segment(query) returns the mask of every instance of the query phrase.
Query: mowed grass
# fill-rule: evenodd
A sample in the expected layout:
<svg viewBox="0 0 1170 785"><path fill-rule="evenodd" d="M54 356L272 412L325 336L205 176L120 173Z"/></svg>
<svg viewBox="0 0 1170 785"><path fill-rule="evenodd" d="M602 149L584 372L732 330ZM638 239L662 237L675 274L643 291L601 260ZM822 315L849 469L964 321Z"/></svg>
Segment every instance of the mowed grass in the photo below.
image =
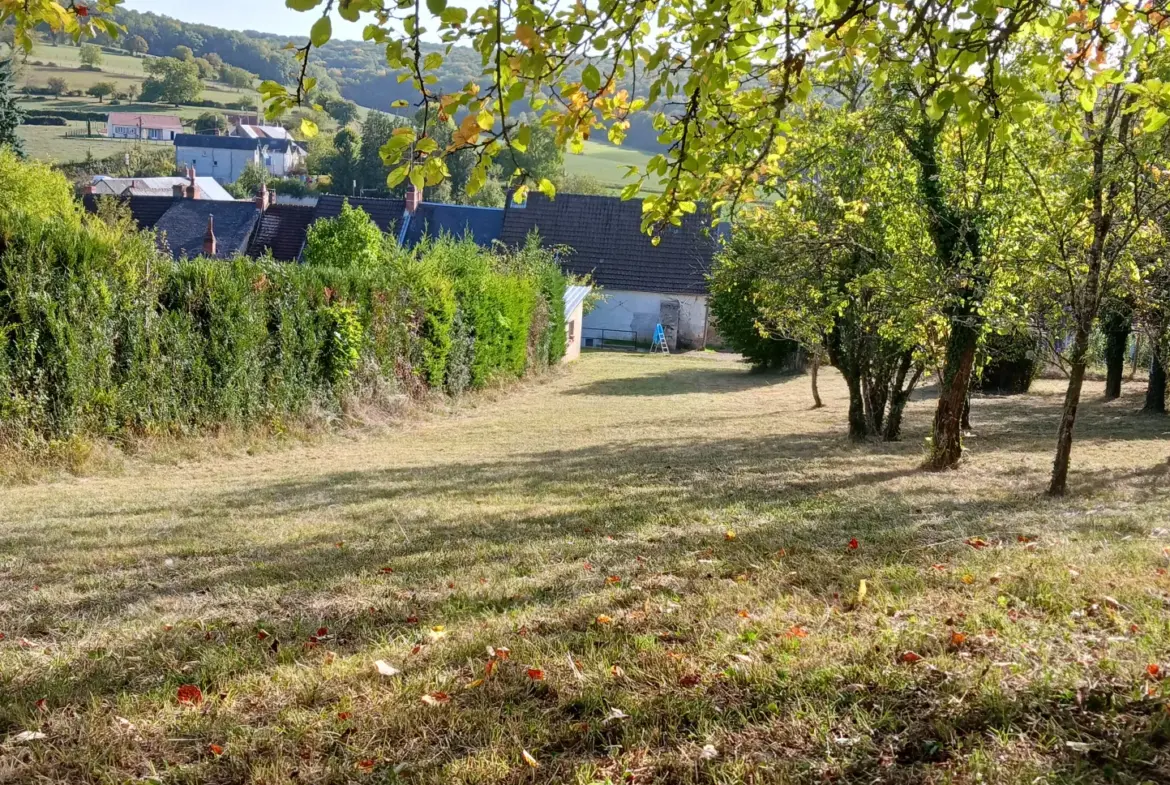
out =
<svg viewBox="0 0 1170 785"><path fill-rule="evenodd" d="M0 782L332 783L1170 782L1169 664L1170 420L1137 415L1142 389L1130 384L1122 400L1104 405L1091 394L1082 409L1069 499L1043 498L1061 389L1048 381L1027 397L975 400L969 458L961 471L928 475L918 470L933 405L926 394L911 404L903 444L856 446L844 439L845 390L838 377L824 374L825 409L810 412L807 379L753 375L735 363L700 357L591 354L564 373L381 433L332 437L282 450L168 465L131 461L122 476L95 476L0 491ZM182 685L198 686L202 702L180 703ZM401 673L379 675L378 659Z"/></svg>
<svg viewBox="0 0 1170 785"><path fill-rule="evenodd" d="M151 149L173 148L173 144L160 142L141 142L133 140L81 137L67 137L66 132L86 133L86 123L81 121L68 121L66 126L19 126L18 133L23 140L26 154L33 159L62 163L82 161L86 159L87 153L98 159L129 151L136 144L147 145ZM94 124L94 134L105 128L101 124Z"/></svg>
<svg viewBox="0 0 1170 785"><path fill-rule="evenodd" d="M564 168L566 173L594 177L608 187L619 190L634 180L626 176L631 165L643 169L651 155L643 151L627 147L617 147L596 142L587 141L581 154L564 153ZM659 187L652 187L645 190L658 191Z"/></svg>

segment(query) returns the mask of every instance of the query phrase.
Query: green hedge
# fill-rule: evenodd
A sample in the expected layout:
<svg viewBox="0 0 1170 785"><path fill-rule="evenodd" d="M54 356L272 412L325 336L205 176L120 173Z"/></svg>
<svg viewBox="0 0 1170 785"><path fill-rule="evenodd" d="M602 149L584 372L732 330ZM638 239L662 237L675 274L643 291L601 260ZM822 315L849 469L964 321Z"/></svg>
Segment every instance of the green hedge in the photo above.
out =
<svg viewBox="0 0 1170 785"><path fill-rule="evenodd" d="M530 247L505 257L486 252L469 241L442 239L408 253L384 240L377 265L352 269L251 259L174 261L157 252L152 234L135 232L125 220L38 218L21 211L0 213L0 441L27 444L75 436L195 432L225 424L277 423L314 405L334 407L372 383L391 384L410 394L467 389L521 376L557 361L564 352L563 277L546 253Z"/></svg>

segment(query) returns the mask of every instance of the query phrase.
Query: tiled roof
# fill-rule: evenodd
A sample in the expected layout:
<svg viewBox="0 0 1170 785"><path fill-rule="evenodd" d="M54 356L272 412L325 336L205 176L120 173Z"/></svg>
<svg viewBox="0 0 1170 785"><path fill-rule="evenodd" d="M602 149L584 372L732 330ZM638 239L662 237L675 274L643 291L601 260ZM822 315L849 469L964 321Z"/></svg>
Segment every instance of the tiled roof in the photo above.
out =
<svg viewBox="0 0 1170 785"><path fill-rule="evenodd" d="M96 212L99 198L115 198L128 204L132 216L141 230L148 230L154 228L158 221L175 202L173 196L113 196L86 194L83 198L83 203L88 212Z"/></svg>
<svg viewBox="0 0 1170 785"><path fill-rule="evenodd" d="M568 246L573 250L561 259L564 267L573 274L592 274L596 284L612 289L683 294L707 294L706 278L716 247L715 232L706 232L710 222L702 213L685 216L681 227L669 227L662 231L660 244L654 247L650 237L641 231L642 206L639 200L622 201L616 197L563 194L550 201L544 194L532 193L524 206L511 205L506 211L501 240L510 246L522 245L530 232L537 228L543 244Z"/></svg>
<svg viewBox="0 0 1170 785"><path fill-rule="evenodd" d="M180 199L172 201L172 205L155 225L155 230L166 237L160 237L175 258L192 257L202 255L203 239L210 215L214 218L214 230L217 241L217 258L229 258L239 253L244 253L260 216L260 209L251 201L225 202L221 201Z"/></svg>
<svg viewBox="0 0 1170 785"><path fill-rule="evenodd" d="M92 183L98 194L105 194L147 196L163 196L173 199L173 186L177 184L186 186L189 182L186 177L112 178L103 175L94 176ZM196 182L200 189L202 198L225 201L234 200L233 196L212 177L196 177Z"/></svg>
<svg viewBox="0 0 1170 785"><path fill-rule="evenodd" d="M503 224L504 213L503 209L423 202L409 222L404 245L409 248L418 244L424 236L435 237L446 234L460 239L468 234L480 246L489 247L499 239Z"/></svg>
<svg viewBox="0 0 1170 785"><path fill-rule="evenodd" d="M108 114L107 124L121 126L141 126L145 128L153 128L171 130L181 134L182 128L179 116L113 112Z"/></svg>
<svg viewBox="0 0 1170 785"><path fill-rule="evenodd" d="M287 152L290 147L298 147L294 141L286 139L254 138L223 136L208 134L177 134L174 138L174 146L214 149L225 149L254 150L260 148L266 149L279 153Z"/></svg>
<svg viewBox="0 0 1170 785"><path fill-rule="evenodd" d="M254 257L263 256L270 251L274 259L281 261L293 261L297 260L305 240L307 229L315 217L315 206L276 204L270 206L261 217L259 225L248 247L248 255Z"/></svg>
<svg viewBox="0 0 1170 785"><path fill-rule="evenodd" d="M383 232L397 235L399 224L405 209L405 201L401 199L387 199L363 197L347 197L339 195L324 195L319 198L316 208L315 219L334 218L340 215L342 204L348 200L351 207L360 208L365 211Z"/></svg>

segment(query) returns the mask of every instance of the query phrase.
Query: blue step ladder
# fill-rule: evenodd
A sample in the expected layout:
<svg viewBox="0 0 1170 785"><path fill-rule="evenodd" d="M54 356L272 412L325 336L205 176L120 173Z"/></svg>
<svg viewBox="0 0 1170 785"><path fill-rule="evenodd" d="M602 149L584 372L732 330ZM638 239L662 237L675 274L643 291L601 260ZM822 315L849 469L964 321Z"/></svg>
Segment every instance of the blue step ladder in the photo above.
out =
<svg viewBox="0 0 1170 785"><path fill-rule="evenodd" d="M653 339L650 352L655 353L671 354L667 343L663 327L661 323L657 324L653 335Z"/></svg>

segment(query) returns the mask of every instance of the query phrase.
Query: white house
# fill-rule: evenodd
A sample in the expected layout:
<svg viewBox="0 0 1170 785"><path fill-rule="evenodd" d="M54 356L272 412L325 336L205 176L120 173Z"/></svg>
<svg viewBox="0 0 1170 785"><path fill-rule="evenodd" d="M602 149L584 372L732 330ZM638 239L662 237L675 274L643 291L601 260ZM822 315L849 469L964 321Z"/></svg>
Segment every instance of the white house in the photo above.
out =
<svg viewBox="0 0 1170 785"><path fill-rule="evenodd" d="M140 139L164 141L170 141L183 132L179 117L170 115L157 115L113 112L108 115L106 126L106 136L112 138Z"/></svg>
<svg viewBox="0 0 1170 785"><path fill-rule="evenodd" d="M181 134L175 137L176 163L178 168L194 167L197 176L212 177L222 183L231 183L236 181L249 163L256 163L264 166L273 176L282 177L289 174L303 163L306 153L295 141L288 139L257 138L192 134Z"/></svg>
<svg viewBox="0 0 1170 785"><path fill-rule="evenodd" d="M714 232L708 231L709 218L699 214L686 215L681 226L664 229L657 247L641 229L642 207L640 200L623 201L615 197L560 194L553 200L534 192L523 205L511 203L506 207L501 240L511 246L523 245L530 232L537 231L543 245L565 249L560 258L563 269L575 275L591 275L593 282L602 287L605 300L583 317L582 338L584 347L631 345L649 347L657 324L662 324L670 349L701 348L717 340L707 305L707 277L717 245Z"/></svg>

